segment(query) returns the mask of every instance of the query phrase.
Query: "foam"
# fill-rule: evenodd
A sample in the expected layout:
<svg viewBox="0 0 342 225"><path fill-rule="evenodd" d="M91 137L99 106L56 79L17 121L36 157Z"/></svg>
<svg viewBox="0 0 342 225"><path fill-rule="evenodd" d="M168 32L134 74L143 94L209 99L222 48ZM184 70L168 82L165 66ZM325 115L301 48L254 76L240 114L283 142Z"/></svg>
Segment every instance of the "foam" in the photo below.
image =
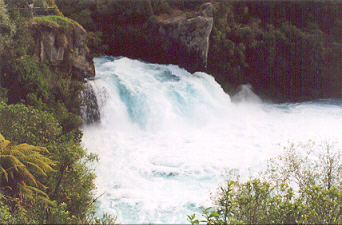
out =
<svg viewBox="0 0 342 225"><path fill-rule="evenodd" d="M124 223L187 223L186 216L199 211L198 206L211 206L210 195L222 180L222 172L226 169L239 169L241 173L247 176L249 170L255 173L264 167L266 160L278 154L288 141L300 141L330 139L342 140L342 107L340 102L310 102L298 104L282 104L276 105L263 103L251 90L248 86L243 87L242 92L231 99L215 81L213 77L205 73L191 74L175 65L156 65L126 58L117 58L104 57L95 59L97 79L91 82L96 93L101 112L101 124L84 126L83 145L91 151L99 154L100 160L96 170L98 178L96 180L98 194L107 193L99 198L99 213L106 212L115 214Z"/></svg>

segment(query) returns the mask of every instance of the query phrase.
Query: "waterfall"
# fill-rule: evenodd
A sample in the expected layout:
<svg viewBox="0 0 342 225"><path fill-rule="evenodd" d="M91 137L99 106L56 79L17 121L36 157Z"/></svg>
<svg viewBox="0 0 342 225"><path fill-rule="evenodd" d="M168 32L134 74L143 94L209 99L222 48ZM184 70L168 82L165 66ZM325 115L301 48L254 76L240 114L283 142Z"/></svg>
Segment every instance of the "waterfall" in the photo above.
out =
<svg viewBox="0 0 342 225"><path fill-rule="evenodd" d="M99 154L100 161L96 166L97 177L96 182L98 196L102 195L98 200L98 214L106 212L117 216L122 223L188 223L185 216L195 213L202 214L198 207L211 207L210 193L215 191L219 183L223 181L221 174L226 170L233 169L239 170L242 179L265 168L266 160L276 156L288 142L306 142L310 139L319 142L323 140L333 140L342 141L342 102L329 100L311 102L278 104L264 103L252 91L250 86L243 86L237 95L229 97L211 75L202 72L192 74L174 65L159 65L126 58L100 57L95 60L97 79L87 83L92 87L88 99L92 100L91 109L83 109L87 118L92 121L99 117L95 110L96 106L102 118L96 123L83 126L83 144L89 151Z"/></svg>

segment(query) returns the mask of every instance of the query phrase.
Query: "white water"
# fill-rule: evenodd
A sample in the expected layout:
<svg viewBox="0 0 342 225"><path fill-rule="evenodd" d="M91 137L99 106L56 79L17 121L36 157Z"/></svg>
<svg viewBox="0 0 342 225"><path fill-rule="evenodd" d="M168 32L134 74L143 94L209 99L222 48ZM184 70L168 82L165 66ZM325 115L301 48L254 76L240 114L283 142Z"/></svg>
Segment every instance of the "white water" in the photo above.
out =
<svg viewBox="0 0 342 225"><path fill-rule="evenodd" d="M116 215L122 223L187 223L186 216L195 212L200 215L198 207L211 205L209 193L215 190L222 179L221 174L223 170L237 168L242 175L248 176L248 167L253 172L259 171L265 164L266 160L279 154L288 141L329 140L339 140L342 144L342 103L329 101L274 105L264 103L245 86L239 94L232 98L238 102L233 103L211 76L204 73L191 74L173 65L155 65L125 58L116 59L109 57L95 59L97 79L92 83L100 105L101 123L83 127L84 134L83 143L88 150L99 154L100 160L96 170L98 177L96 181L98 195L106 193L98 199L99 213L107 212Z"/></svg>

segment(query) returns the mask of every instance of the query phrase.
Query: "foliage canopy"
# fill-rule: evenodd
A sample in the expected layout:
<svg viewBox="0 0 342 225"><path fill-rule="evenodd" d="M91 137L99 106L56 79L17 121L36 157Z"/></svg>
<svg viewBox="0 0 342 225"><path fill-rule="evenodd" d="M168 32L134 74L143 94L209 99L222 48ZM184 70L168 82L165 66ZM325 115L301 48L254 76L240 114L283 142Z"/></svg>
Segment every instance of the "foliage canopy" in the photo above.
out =
<svg viewBox="0 0 342 225"><path fill-rule="evenodd" d="M204 220L195 219L195 214L188 216L189 223L196 224L202 221L208 224L299 224L340 224L342 220L341 204L342 190L341 176L342 170L341 152L338 143L332 143L324 142L320 145L314 143L309 141L307 144L300 143L296 145L292 143L285 147L282 155L272 159L268 163L268 168L260 174L259 178L251 178L245 182L241 182L237 170L227 171L225 183L219 186L217 193L212 196L215 206L216 207L202 208Z"/></svg>

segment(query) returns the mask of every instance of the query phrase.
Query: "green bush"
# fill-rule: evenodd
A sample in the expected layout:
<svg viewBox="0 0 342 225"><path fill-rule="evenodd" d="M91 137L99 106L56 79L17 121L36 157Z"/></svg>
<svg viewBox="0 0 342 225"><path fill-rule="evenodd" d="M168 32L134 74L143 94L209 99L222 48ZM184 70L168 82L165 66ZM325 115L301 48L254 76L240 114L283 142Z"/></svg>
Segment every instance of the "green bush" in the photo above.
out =
<svg viewBox="0 0 342 225"><path fill-rule="evenodd" d="M2 102L6 103L8 101L7 96L7 89L2 87L1 86L0 84L0 102Z"/></svg>
<svg viewBox="0 0 342 225"><path fill-rule="evenodd" d="M317 4L309 3L266 3L220 2L215 4L214 26L211 34L208 61L208 72L214 75L221 85L229 83L237 85L250 83L259 94L266 94L280 100L300 101L310 99L339 97L341 88L339 81L341 74L338 70L339 58L342 48L340 39L336 38L337 33L324 26L320 27L318 24L324 25L327 19L331 21L331 26L340 31L340 23L336 14L340 6L332 3L321 3ZM329 11L332 15L326 16L323 11ZM276 10L280 11L277 15L272 15ZM243 43L244 48L237 47ZM297 16L288 16L293 14Z"/></svg>
<svg viewBox="0 0 342 225"><path fill-rule="evenodd" d="M7 6L4 2L3 0L0 0L0 54L4 45L7 44L12 41L11 40L16 31L16 27L15 23L11 20L7 10Z"/></svg>
<svg viewBox="0 0 342 225"><path fill-rule="evenodd" d="M14 99L18 100L22 99L26 99L28 93L32 93L36 94L38 98L43 98L46 102L48 98L48 92L50 71L46 66L41 64L36 57L32 56L27 56L22 59L17 59L12 63L11 68L11 75L9 75L6 86L9 87L11 96Z"/></svg>
<svg viewBox="0 0 342 225"><path fill-rule="evenodd" d="M33 223L58 222L64 221L68 223L73 221L79 223L82 221L87 221L90 214L95 212L94 199L94 192L95 186L94 182L95 176L93 165L98 159L96 155L92 154L88 154L86 150L81 147L80 142L82 134L76 126L72 125L72 129L63 135L63 130L58 121L52 114L23 104L9 105L1 102L0 109L0 133L3 133L6 139L20 143L28 143L45 147L50 151L49 158L59 163L53 168L58 172L49 172L47 177L41 176L36 176L42 183L47 184L49 199L57 201L54 203L49 200L43 204L38 202L26 209L26 214L20 218L16 217L20 223L27 223L31 221L25 219L32 218L36 218ZM66 123L75 124L69 119L79 121L79 118L72 118L76 115L65 112L65 119ZM95 216L90 217L95 221ZM15 215L19 216L19 211Z"/></svg>
<svg viewBox="0 0 342 225"><path fill-rule="evenodd" d="M196 224L200 222L207 222L207 224L229 224L233 223L252 224L296 224L300 223L309 224L340 224L342 221L342 205L341 201L342 193L342 187L341 176L342 170L341 151L337 143L331 143L323 142L320 146L312 142L306 144L290 145L284 148L283 154L269 161L267 170L261 173L259 178L250 179L245 182L240 182L238 172L233 170L227 173L225 184L219 186L217 193L211 197L213 198L216 208L204 208L202 209L205 220L199 220L195 218L195 214L188 216L189 223Z"/></svg>
<svg viewBox="0 0 342 225"><path fill-rule="evenodd" d="M18 143L27 143L31 145L43 147L50 152L43 155L57 164L53 166L54 171L48 171L44 174L37 173L33 174L36 180L45 186L39 193L44 194L44 198L28 198L23 195L23 199L11 197L4 181L0 183L0 223L40 224L51 223L89 223L93 224L98 223L115 222L115 217L105 215L102 219L95 217L96 210L94 201L95 175L93 165L98 160L97 155L88 153L81 145L82 132L79 128L83 121L77 115L79 108L78 93L84 88L83 83L75 80L69 65L64 64L60 67L49 66L46 62L40 62L36 55L34 42L35 30L27 25L33 22L21 17L15 10L11 13L12 18L7 21L0 19L0 23L5 22L9 25L15 24L16 32L9 42L0 46L1 63L0 68L0 131L14 146ZM44 24L50 28L67 29L71 26L79 26L76 22L64 17L50 16L46 17L33 18L34 22ZM61 35L57 41L57 45L66 45L65 36ZM43 4L54 5L53 0L39 1ZM99 43L95 43L101 35L94 39L95 49ZM6 8L0 7L0 17ZM7 156L0 154L1 159ZM0 5L4 2L0 0Z"/></svg>
<svg viewBox="0 0 342 225"><path fill-rule="evenodd" d="M47 144L52 142L55 138L59 137L62 133L62 129L59 124L57 120L49 113L39 110L29 106L25 106L24 104L8 105L1 103L0 108L0 117L2 118L0 122L0 133L3 134L6 139L20 143L26 143L34 145L46 146Z"/></svg>
<svg viewBox="0 0 342 225"><path fill-rule="evenodd" d="M0 223L3 224L11 224L18 223L14 217L13 219L13 216L8 205L4 203L5 198L3 194L0 191Z"/></svg>
<svg viewBox="0 0 342 225"><path fill-rule="evenodd" d="M83 27L79 25L79 23L69 18L65 17L52 15L52 16L33 17L33 21L39 24L44 25L51 28L61 28L67 31L67 29L71 26L77 26L81 28Z"/></svg>

